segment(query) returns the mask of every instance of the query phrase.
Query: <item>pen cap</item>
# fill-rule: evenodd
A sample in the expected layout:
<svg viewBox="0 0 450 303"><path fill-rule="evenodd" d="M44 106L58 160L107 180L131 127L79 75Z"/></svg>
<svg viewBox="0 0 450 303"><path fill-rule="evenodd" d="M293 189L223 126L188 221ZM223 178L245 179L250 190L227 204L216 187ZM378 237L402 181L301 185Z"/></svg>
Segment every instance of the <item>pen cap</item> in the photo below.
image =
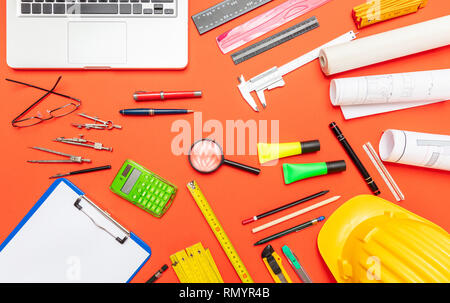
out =
<svg viewBox="0 0 450 303"><path fill-rule="evenodd" d="M313 152L320 151L320 141L318 140L314 140L310 141L306 141L299 143L301 144L302 154L309 153Z"/></svg>
<svg viewBox="0 0 450 303"><path fill-rule="evenodd" d="M343 160L339 160L341 161L336 161L326 162L328 173L336 173L341 172L346 170L346 162Z"/></svg>
<svg viewBox="0 0 450 303"><path fill-rule="evenodd" d="M335 122L333 122L329 124L330 129L332 130L336 137L340 140L342 136L343 137L344 137L341 131Z"/></svg>

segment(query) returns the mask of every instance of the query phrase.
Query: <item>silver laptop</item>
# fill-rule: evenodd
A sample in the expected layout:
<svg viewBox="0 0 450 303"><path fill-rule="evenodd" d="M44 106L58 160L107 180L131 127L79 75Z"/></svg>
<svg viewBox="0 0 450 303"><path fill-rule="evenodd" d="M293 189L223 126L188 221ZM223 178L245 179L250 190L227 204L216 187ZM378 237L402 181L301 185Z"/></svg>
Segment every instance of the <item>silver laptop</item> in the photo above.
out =
<svg viewBox="0 0 450 303"><path fill-rule="evenodd" d="M78 69L184 69L188 62L188 0L7 0L7 63L11 68Z"/></svg>

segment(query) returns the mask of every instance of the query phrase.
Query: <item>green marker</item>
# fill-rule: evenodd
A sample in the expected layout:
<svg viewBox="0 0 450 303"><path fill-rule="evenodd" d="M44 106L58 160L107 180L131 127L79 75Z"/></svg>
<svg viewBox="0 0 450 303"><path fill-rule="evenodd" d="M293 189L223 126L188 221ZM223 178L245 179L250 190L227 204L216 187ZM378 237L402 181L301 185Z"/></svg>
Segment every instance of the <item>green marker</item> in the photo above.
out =
<svg viewBox="0 0 450 303"><path fill-rule="evenodd" d="M296 256L287 245L286 245L282 247L282 250L284 254L288 260L290 264L299 277L300 279L303 283L312 283L311 279L310 278L304 270L300 264L297 257Z"/></svg>
<svg viewBox="0 0 450 303"><path fill-rule="evenodd" d="M297 181L312 177L345 171L346 169L346 164L344 160L339 161L325 162L316 163L294 164L283 164L283 169L285 184L290 184Z"/></svg>

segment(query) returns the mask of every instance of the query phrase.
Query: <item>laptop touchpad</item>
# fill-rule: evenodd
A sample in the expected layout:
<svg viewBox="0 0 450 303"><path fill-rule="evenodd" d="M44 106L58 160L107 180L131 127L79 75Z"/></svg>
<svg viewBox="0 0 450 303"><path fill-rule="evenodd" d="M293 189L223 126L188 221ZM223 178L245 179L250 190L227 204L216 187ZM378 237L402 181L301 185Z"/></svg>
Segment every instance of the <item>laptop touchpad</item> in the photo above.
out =
<svg viewBox="0 0 450 303"><path fill-rule="evenodd" d="M111 64L125 64L127 60L127 30L126 23L122 22L68 22L68 55L69 63L74 64L81 64L85 66L108 66Z"/></svg>

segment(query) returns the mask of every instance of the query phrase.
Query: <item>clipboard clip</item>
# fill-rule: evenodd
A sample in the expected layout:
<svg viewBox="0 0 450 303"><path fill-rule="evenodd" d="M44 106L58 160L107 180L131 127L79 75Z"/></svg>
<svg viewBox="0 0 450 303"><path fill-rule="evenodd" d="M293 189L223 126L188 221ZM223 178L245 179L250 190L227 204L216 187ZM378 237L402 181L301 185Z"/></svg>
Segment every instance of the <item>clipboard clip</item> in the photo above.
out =
<svg viewBox="0 0 450 303"><path fill-rule="evenodd" d="M116 236L111 232L104 227L97 223L88 213L84 211L82 206L80 204L81 200L83 199L87 201L89 203L106 218L122 230L127 234L129 235L129 232L113 219L105 212L99 208L92 202L87 198L84 196L80 196L75 202L74 204L75 208L76 208L85 214L93 223L96 226L110 235L117 241L121 244L124 244L128 238L128 236L124 236L123 238Z"/></svg>

